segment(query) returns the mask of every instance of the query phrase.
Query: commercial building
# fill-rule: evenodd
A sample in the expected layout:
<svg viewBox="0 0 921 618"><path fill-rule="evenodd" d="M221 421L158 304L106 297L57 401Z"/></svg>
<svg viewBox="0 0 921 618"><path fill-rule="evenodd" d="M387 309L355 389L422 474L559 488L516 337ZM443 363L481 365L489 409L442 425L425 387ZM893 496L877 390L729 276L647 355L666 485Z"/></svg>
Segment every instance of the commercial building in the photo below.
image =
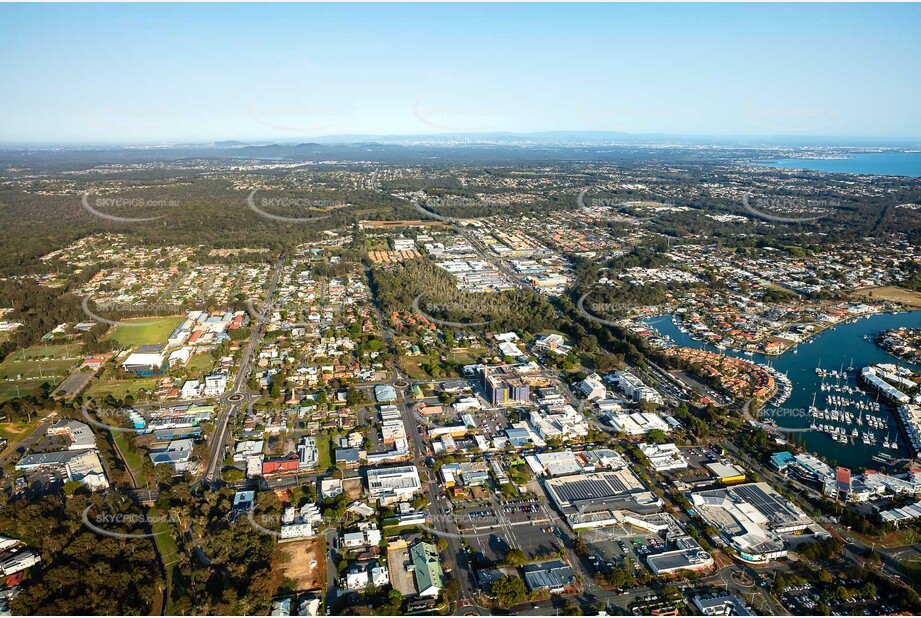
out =
<svg viewBox="0 0 921 618"><path fill-rule="evenodd" d="M206 397L215 397L219 396L225 392L227 385L228 375L224 372L218 372L205 377L205 383L203 391L203 395Z"/></svg>
<svg viewBox="0 0 921 618"><path fill-rule="evenodd" d="M125 372L134 374L143 377L148 377L158 375L166 370L168 365L165 354L163 352L164 346L160 345L146 345L140 347L127 358L122 364L122 368Z"/></svg>
<svg viewBox="0 0 921 618"><path fill-rule="evenodd" d="M633 401L637 403L647 402L660 405L664 403L664 401L660 394L654 389L646 385L636 376L628 370L624 370L608 375L605 379L614 384L629 398Z"/></svg>
<svg viewBox="0 0 921 618"><path fill-rule="evenodd" d="M673 443L661 444L652 444L642 443L637 446L648 460L653 469L658 472L662 472L671 470L684 469L688 468L688 463L677 446Z"/></svg>
<svg viewBox="0 0 921 618"><path fill-rule="evenodd" d="M626 467L626 463L619 453L610 449L596 449L591 451L584 451L576 453L570 450L540 453L526 456L525 459L534 474L538 476L556 477L594 472L606 469L616 470Z"/></svg>
<svg viewBox="0 0 921 618"><path fill-rule="evenodd" d="M592 401L605 398L607 391L601 380L599 375L592 373L584 379L575 384L576 388L583 397L588 401Z"/></svg>
<svg viewBox="0 0 921 618"><path fill-rule="evenodd" d="M534 344L534 349L538 351L544 350L554 352L558 354L567 354L571 348L566 345L566 341L564 337L555 333L545 335L538 336Z"/></svg>
<svg viewBox="0 0 921 618"><path fill-rule="evenodd" d="M64 451L32 454L24 457L16 464L15 469L25 471L36 471L40 470L61 471L65 476L67 481L78 481L84 484L92 491L100 491L108 488L109 484L103 467L98 455L95 450L85 450L73 451Z"/></svg>
<svg viewBox="0 0 921 618"><path fill-rule="evenodd" d="M744 600L733 594L725 591L712 594L696 596L693 599L694 604L703 616L758 616L750 608L746 606Z"/></svg>
<svg viewBox="0 0 921 618"><path fill-rule="evenodd" d="M392 402L397 400L397 394L395 388L387 383L383 385L379 385L374 387L375 395L376 402Z"/></svg>
<svg viewBox="0 0 921 618"><path fill-rule="evenodd" d="M723 484L727 485L744 482L746 479L746 475L744 471L730 462L726 461L710 462L705 464L706 468Z"/></svg>
<svg viewBox="0 0 921 618"><path fill-rule="evenodd" d="M709 569L715 564L711 555L702 549L692 537L685 535L670 540L670 544L674 546L672 549L646 556L646 561L652 573L657 576L662 575L669 575L685 571L692 571L697 572Z"/></svg>
<svg viewBox="0 0 921 618"><path fill-rule="evenodd" d="M67 481L78 481L93 491L99 491L107 489L109 485L102 463L96 450L94 436L89 426L83 422L67 419L63 419L48 427L47 434L65 437L68 441L67 450L62 451L30 454L21 458L14 467L18 470L25 471L44 470L63 474Z"/></svg>
<svg viewBox="0 0 921 618"><path fill-rule="evenodd" d="M511 427L505 430L505 433L509 443L516 448L521 448L526 446L531 440L531 433L527 428Z"/></svg>
<svg viewBox="0 0 921 618"><path fill-rule="evenodd" d="M662 431L668 433L671 429L668 423L659 415L651 412L647 413L636 412L629 414L619 414L617 413L609 414L605 417L608 421L615 431L622 432L630 436L643 435L655 430Z"/></svg>
<svg viewBox="0 0 921 618"><path fill-rule="evenodd" d="M436 597L444 587L444 580L443 571L439 559L437 547L425 542L418 542L410 548L409 553L415 579L417 592L421 597Z"/></svg>
<svg viewBox="0 0 921 618"><path fill-rule="evenodd" d="M61 435L67 437L69 441L68 450L83 450L95 448L95 440L93 432L87 424L79 421L68 419L62 419L49 427L47 431L48 435Z"/></svg>
<svg viewBox="0 0 921 618"><path fill-rule="evenodd" d="M554 452L548 452L534 455L530 455L525 458L532 470L536 474L551 477L558 477L581 473L583 471L583 467L571 450Z"/></svg>
<svg viewBox="0 0 921 618"><path fill-rule="evenodd" d="M262 463L262 475L277 474L281 474L294 473L300 471L300 458L296 455L292 455L288 457L268 459L264 459Z"/></svg>
<svg viewBox="0 0 921 618"><path fill-rule="evenodd" d="M154 465L163 464L168 464L173 466L177 474L194 471L197 467L194 462L190 461L194 444L194 440L190 439L171 440L166 447L154 449L149 452L149 456Z"/></svg>
<svg viewBox="0 0 921 618"><path fill-rule="evenodd" d="M834 495L837 490L836 483L836 474L835 470L811 454L803 453L794 455L789 452L784 451L772 454L770 464L781 473L788 474L807 482L814 483L821 487L826 495Z"/></svg>
<svg viewBox="0 0 921 618"><path fill-rule="evenodd" d="M388 419L383 421L380 428L380 433L382 441L386 444L391 444L400 439L406 439L406 431L402 418L397 418L395 419Z"/></svg>
<svg viewBox="0 0 921 618"><path fill-rule="evenodd" d="M570 565L562 560L552 560L547 562L524 565L524 578L529 591L548 591L552 593L561 593L575 584L575 576Z"/></svg>
<svg viewBox="0 0 921 618"><path fill-rule="evenodd" d="M263 440L248 440L246 441L238 441L234 448L233 460L236 462L244 462L251 456L261 454L263 450L264 442Z"/></svg>
<svg viewBox="0 0 921 618"><path fill-rule="evenodd" d="M814 523L801 509L775 491L765 482L747 484L721 489L691 493L691 501L697 514L718 531L718 538L712 539L716 543L723 543L735 549L743 560L760 563L787 555L786 543L780 535L804 530Z"/></svg>
<svg viewBox="0 0 921 618"><path fill-rule="evenodd" d="M530 384L524 380L518 370L512 366L501 366L497 367L483 367L483 387L491 404L495 406L512 403L528 402L530 398Z"/></svg>
<svg viewBox="0 0 921 618"><path fill-rule="evenodd" d="M371 497L380 501L381 506L413 498L421 488L421 482L418 471L414 465L389 468L372 468L367 471L368 490Z"/></svg>
<svg viewBox="0 0 921 618"><path fill-rule="evenodd" d="M639 516L657 513L663 502L646 488L636 474L628 468L613 471L569 476L547 479L544 484L546 490L551 499L573 528L589 528L607 526L627 522L631 523Z"/></svg>
<svg viewBox="0 0 921 618"><path fill-rule="evenodd" d="M899 526L906 522L921 518L921 501L906 506L880 511L879 514L883 522L890 523Z"/></svg>
<svg viewBox="0 0 921 618"><path fill-rule="evenodd" d="M342 466L346 468L353 468L358 466L360 462L360 451L356 448L337 448L335 451L335 462L337 466Z"/></svg>

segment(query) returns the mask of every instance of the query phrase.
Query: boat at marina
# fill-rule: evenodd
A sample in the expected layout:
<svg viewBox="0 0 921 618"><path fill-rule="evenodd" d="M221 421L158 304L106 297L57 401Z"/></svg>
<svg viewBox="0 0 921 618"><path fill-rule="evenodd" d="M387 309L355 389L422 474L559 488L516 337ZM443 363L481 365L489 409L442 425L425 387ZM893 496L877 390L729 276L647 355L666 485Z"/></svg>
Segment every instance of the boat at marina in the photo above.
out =
<svg viewBox="0 0 921 618"><path fill-rule="evenodd" d="M891 465L895 463L895 459L889 454L884 452L881 452L874 455L871 459L875 462L886 465Z"/></svg>
<svg viewBox="0 0 921 618"><path fill-rule="evenodd" d="M767 418L772 415L772 407L784 407L777 414L777 425L784 427L797 427L807 430L798 441L804 448L827 459L831 464L855 468L879 465L879 460L870 460L877 454L890 454L896 462L908 461L921 447L921 439L906 441L904 430L905 421L899 418L899 411L876 390L860 381L860 370L866 366L893 362L891 357L873 342L874 335L881 330L905 327L914 328L921 327L921 311L893 314L880 314L841 324L835 331L829 329L795 345L782 355L768 357L756 352L753 360L762 366L770 364L781 374L788 375L792 385L792 392L788 397L784 385L774 372L776 391L763 409ZM732 349L735 344L720 338L711 343L680 333L670 317L647 319L674 339L677 345L717 351L716 341L729 346L722 354L752 361L741 349ZM831 433L833 427L840 427L846 434L847 446ZM798 423L788 409L809 411ZM868 433L867 444L863 440L864 431ZM835 411L839 420L832 420ZM888 436L889 449L884 445ZM896 442L894 434L901 434Z"/></svg>

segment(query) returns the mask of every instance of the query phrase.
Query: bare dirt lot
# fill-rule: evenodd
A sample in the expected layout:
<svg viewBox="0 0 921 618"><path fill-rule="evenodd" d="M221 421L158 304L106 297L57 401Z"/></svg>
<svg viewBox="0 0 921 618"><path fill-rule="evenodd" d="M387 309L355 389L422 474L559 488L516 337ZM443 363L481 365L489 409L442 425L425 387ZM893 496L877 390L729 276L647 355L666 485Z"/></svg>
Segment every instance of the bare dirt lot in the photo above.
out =
<svg viewBox="0 0 921 618"><path fill-rule="evenodd" d="M295 591L303 591L322 590L324 586L325 562L322 538L312 538L281 543L277 544L274 560L274 570L281 586L290 581Z"/></svg>
<svg viewBox="0 0 921 618"><path fill-rule="evenodd" d="M350 502L362 498L362 486L361 479L356 477L357 478L345 479L343 481L343 489L347 496Z"/></svg>

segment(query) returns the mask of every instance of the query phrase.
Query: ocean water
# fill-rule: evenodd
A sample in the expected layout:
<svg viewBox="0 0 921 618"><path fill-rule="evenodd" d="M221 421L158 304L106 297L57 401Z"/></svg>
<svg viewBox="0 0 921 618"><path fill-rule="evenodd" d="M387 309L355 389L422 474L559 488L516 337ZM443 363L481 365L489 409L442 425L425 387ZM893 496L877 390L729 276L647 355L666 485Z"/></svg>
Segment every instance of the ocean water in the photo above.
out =
<svg viewBox="0 0 921 618"><path fill-rule="evenodd" d="M893 176L921 177L921 152L886 152L884 153L858 153L850 155L843 159L802 159L792 158L767 161L758 161L754 163L766 167L786 169L799 169L835 173L844 173Z"/></svg>
<svg viewBox="0 0 921 618"><path fill-rule="evenodd" d="M883 330L900 327L921 328L921 311L892 314L879 314L828 329L810 341L798 345L796 355L791 350L778 357L755 354L751 357L729 350L720 351L714 347L694 339L678 330L671 316L653 317L643 321L664 335L668 335L677 345L708 350L771 365L790 379L793 387L792 394L782 406L783 410L775 415L769 406L764 411L764 417L774 418L779 426L790 428L808 428L813 420L804 414L794 415L786 412L807 410L815 395L817 408L827 407L823 398L830 393L821 391L820 384L824 380L815 374L816 366L828 370L846 368L852 364L858 370L865 365L883 363L894 363L911 368L915 371L921 369L886 353L873 342L874 335ZM809 451L826 458L830 464L838 464L856 469L860 467L881 468L872 458L876 453L885 452L897 459L910 457L906 438L895 415L895 408L880 399L881 412L869 412L876 416L888 417L888 430L875 430L879 440L876 446L864 445L859 439L853 444L837 443L826 433L814 431L790 434L790 439L801 441ZM883 437L898 437L899 450L887 450L882 447ZM872 401L875 397L842 394L846 399ZM856 385L856 378L853 374L848 378L850 386ZM818 419L818 423L842 425ZM859 430L870 430L865 423ZM826 377L826 383L837 382Z"/></svg>

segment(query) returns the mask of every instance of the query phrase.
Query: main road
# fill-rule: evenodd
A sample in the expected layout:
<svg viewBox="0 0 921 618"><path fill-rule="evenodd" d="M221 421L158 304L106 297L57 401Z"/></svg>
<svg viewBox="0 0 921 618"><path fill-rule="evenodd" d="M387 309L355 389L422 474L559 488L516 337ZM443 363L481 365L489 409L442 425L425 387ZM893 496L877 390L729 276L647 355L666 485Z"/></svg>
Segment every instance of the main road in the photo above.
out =
<svg viewBox="0 0 921 618"><path fill-rule="evenodd" d="M204 483L213 483L221 480L221 467L223 460L223 450L227 441L229 420L236 415L241 408L259 396L248 391L247 385L252 367L253 356L256 346L260 340L266 315L270 309L284 263L281 257L276 265L275 271L264 300L259 311L250 317L253 321L252 332L248 342L242 353L231 391L220 397L224 407L216 423L210 449L209 461L201 480Z"/></svg>

